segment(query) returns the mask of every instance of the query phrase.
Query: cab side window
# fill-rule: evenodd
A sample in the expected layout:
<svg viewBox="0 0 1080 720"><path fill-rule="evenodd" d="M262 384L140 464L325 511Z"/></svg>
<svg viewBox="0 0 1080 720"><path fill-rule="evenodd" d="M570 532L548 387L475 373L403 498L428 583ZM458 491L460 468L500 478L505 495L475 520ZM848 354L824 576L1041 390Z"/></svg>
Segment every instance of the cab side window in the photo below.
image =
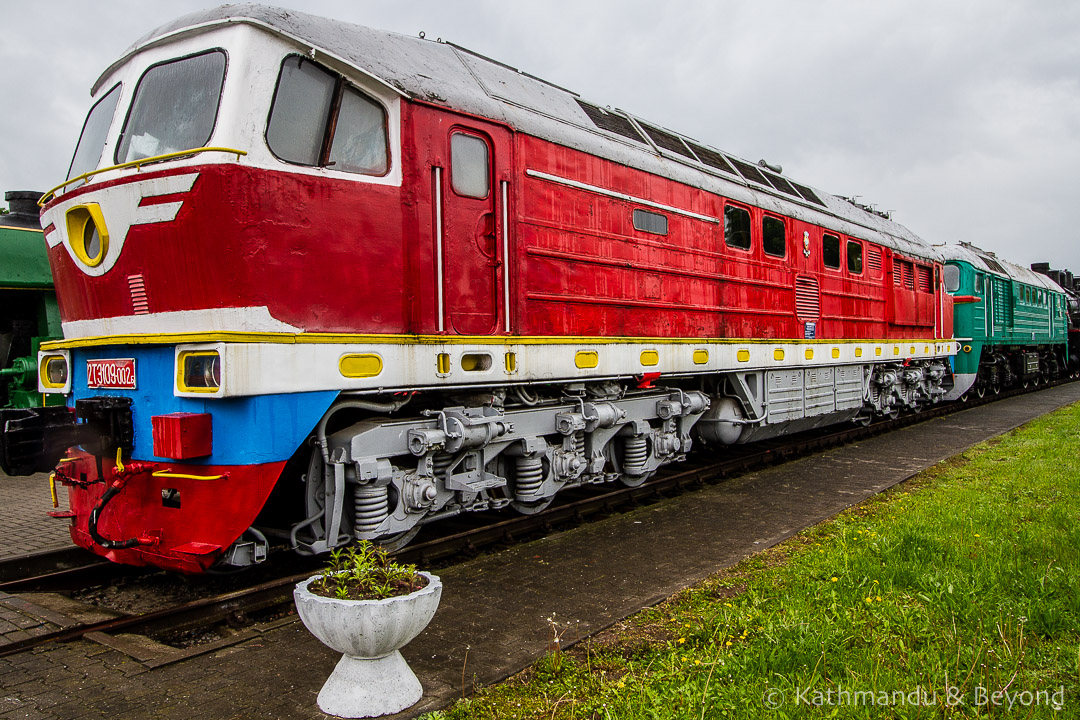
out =
<svg viewBox="0 0 1080 720"><path fill-rule="evenodd" d="M482 138L456 131L451 137L451 183L454 190L462 196L477 198L487 198L490 187L490 178L488 145Z"/></svg>
<svg viewBox="0 0 1080 720"><path fill-rule="evenodd" d="M266 131L267 145L276 157L286 162L305 166L324 167L345 172L376 176L387 174L390 165L386 111L379 103L346 82L343 78L300 56L289 56L282 65Z"/></svg>

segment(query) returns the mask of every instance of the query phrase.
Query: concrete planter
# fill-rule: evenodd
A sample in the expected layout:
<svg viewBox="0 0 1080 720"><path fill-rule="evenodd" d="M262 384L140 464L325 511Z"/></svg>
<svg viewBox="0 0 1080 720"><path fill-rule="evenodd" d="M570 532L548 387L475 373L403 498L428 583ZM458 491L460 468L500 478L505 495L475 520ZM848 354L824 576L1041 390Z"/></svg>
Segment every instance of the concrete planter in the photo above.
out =
<svg viewBox="0 0 1080 720"><path fill-rule="evenodd" d="M323 643L344 655L318 694L318 705L325 713L348 718L372 717L400 712L419 701L423 693L421 684L398 651L423 630L433 617L441 598L442 584L438 577L427 573L419 573L428 579L428 584L422 589L408 595L379 600L342 600L315 595L308 590L308 585L321 576L315 576L298 584L294 590L294 599L299 616L310 632Z"/></svg>

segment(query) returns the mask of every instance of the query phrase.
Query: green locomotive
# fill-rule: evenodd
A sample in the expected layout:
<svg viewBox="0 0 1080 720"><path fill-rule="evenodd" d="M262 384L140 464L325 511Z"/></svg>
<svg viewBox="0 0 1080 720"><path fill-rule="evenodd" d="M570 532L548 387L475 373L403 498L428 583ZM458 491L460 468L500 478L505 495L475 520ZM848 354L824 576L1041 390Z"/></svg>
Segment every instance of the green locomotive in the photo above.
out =
<svg viewBox="0 0 1080 720"><path fill-rule="evenodd" d="M38 392L37 355L39 343L62 337L61 322L44 240L39 221L37 201L42 193L22 191L10 191L4 194L10 211L0 216L0 407L16 408L63 404L63 395L44 395Z"/></svg>
<svg viewBox="0 0 1080 720"><path fill-rule="evenodd" d="M1067 296L1063 289L1048 277L1000 259L993 254L966 243L940 248L946 260L944 275L946 290L952 297L954 305L954 337L962 346L954 361L954 386L944 399L958 399L969 391L982 398L988 392L996 394L1011 386L1036 384L1065 375L1069 364Z"/></svg>

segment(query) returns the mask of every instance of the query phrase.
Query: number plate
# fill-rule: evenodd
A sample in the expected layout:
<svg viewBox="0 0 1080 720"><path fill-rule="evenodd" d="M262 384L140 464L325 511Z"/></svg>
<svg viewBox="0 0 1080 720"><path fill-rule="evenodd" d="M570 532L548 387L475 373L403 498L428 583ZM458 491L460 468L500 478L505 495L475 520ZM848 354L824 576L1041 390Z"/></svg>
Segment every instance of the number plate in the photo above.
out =
<svg viewBox="0 0 1080 720"><path fill-rule="evenodd" d="M87 388L113 389L136 389L135 359L130 357L125 359L93 359L87 360Z"/></svg>

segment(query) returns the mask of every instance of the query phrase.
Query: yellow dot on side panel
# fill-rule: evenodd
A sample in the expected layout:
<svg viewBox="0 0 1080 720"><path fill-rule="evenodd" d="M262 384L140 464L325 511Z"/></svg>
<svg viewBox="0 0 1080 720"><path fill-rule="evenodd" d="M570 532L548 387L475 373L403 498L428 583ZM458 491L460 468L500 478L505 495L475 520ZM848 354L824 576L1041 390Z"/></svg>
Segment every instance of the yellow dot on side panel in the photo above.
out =
<svg viewBox="0 0 1080 720"><path fill-rule="evenodd" d="M805 360L810 360L814 359L814 350L811 348L806 348L804 354Z"/></svg>
<svg viewBox="0 0 1080 720"><path fill-rule="evenodd" d="M654 350L645 350L640 353L640 363L644 366L654 366L658 364L659 360L659 353Z"/></svg>
<svg viewBox="0 0 1080 720"><path fill-rule="evenodd" d="M575 366L582 369L595 368L598 366L599 355L597 351L587 350L577 351L575 358Z"/></svg>
<svg viewBox="0 0 1080 720"><path fill-rule="evenodd" d="M832 358L837 360L840 356L840 349L838 348L832 348L831 353Z"/></svg>
<svg viewBox="0 0 1080 720"><path fill-rule="evenodd" d="M773 354L775 360L780 361L785 360L785 353L784 349L780 348L775 348Z"/></svg>
<svg viewBox="0 0 1080 720"><path fill-rule="evenodd" d="M858 358L862 357L863 353L863 349L861 347L857 347L855 351L855 356Z"/></svg>
<svg viewBox="0 0 1080 720"><path fill-rule="evenodd" d="M350 378L362 378L378 376L381 372L383 367L382 358L376 354L349 354L341 357L339 361L339 369L342 376Z"/></svg>
<svg viewBox="0 0 1080 720"><path fill-rule="evenodd" d="M750 358L750 351L746 349L740 349L737 353L737 360L740 362L749 362Z"/></svg>
<svg viewBox="0 0 1080 720"><path fill-rule="evenodd" d="M709 359L709 354L708 350L704 349L696 349L693 354L693 359L694 363L699 365L708 363Z"/></svg>

